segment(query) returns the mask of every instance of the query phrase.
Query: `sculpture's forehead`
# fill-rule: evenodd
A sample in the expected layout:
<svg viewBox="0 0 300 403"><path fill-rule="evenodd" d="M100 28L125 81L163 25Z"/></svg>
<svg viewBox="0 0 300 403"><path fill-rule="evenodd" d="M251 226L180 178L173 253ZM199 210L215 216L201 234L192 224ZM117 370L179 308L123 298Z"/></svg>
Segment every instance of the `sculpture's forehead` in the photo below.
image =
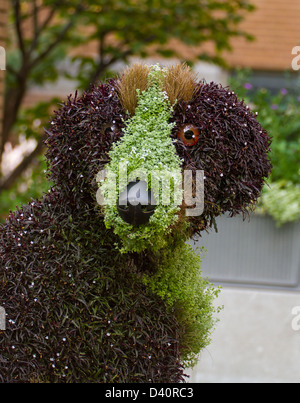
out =
<svg viewBox="0 0 300 403"><path fill-rule="evenodd" d="M138 101L138 94L143 91L147 90L151 84L151 77L149 80L149 72L156 67L142 64L134 64L134 65L126 69L118 81L117 86L118 95L121 103L124 109L133 115ZM161 86L163 91L165 91L171 105L173 105L179 101L187 101L191 100L197 84L197 79L196 74L192 71L190 67L185 64L177 64L177 65L165 68L161 70L163 73Z"/></svg>

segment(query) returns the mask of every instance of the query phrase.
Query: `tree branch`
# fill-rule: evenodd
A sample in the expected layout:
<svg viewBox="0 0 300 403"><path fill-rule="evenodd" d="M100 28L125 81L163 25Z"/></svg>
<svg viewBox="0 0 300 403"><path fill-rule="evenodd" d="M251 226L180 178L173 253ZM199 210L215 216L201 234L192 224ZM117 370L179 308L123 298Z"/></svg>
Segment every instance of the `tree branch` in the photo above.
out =
<svg viewBox="0 0 300 403"><path fill-rule="evenodd" d="M8 65L6 67L7 72L8 72L13 75L18 79L20 78L20 73L14 69L13 68L12 66Z"/></svg>
<svg viewBox="0 0 300 403"><path fill-rule="evenodd" d="M33 60L31 62L29 66L29 70L33 68L41 62L44 58L48 56L48 55L64 38L67 33L74 24L75 19L74 17L78 15L83 9L83 6L79 5L81 6L78 6L69 22L65 24L64 28L62 29L60 33L54 41L50 44L46 50L39 55Z"/></svg>
<svg viewBox="0 0 300 403"><path fill-rule="evenodd" d="M13 0L13 6L15 18L15 26L18 40L19 46L20 49L24 60L25 58L26 60L26 53L25 46L23 38L23 35L21 27L21 21L20 4L20 0Z"/></svg>
<svg viewBox="0 0 300 403"><path fill-rule="evenodd" d="M105 62L104 59L104 38L103 34L100 38L99 49L99 62L96 68L92 74L91 75L90 80L90 84L95 84L98 79L103 71L119 60L123 60L127 58L129 56L133 54L132 50L130 46L126 40L122 41L117 47L121 49L129 45L129 49L123 50L123 52L117 56L112 56L109 60ZM146 45L151 43L155 38L155 36L154 35L150 35L144 40Z"/></svg>
<svg viewBox="0 0 300 403"><path fill-rule="evenodd" d="M33 22L33 29L35 39L37 37L38 27L38 13L37 0L33 0L33 16L32 14Z"/></svg>
<svg viewBox="0 0 300 403"><path fill-rule="evenodd" d="M26 170L33 160L36 157L41 154L42 150L43 150L45 137L44 135L39 141L36 147L30 154L25 157L24 158L20 164L9 174L7 178L4 178L1 184L0 185L0 193L4 190L5 190L9 189L20 176Z"/></svg>
<svg viewBox="0 0 300 403"><path fill-rule="evenodd" d="M42 32L46 29L53 18L57 10L58 9L52 8L54 9L51 9L43 23L38 27L36 28L35 33L35 37L34 37L32 42L28 53L31 55L31 54L34 50L36 47L40 36Z"/></svg>

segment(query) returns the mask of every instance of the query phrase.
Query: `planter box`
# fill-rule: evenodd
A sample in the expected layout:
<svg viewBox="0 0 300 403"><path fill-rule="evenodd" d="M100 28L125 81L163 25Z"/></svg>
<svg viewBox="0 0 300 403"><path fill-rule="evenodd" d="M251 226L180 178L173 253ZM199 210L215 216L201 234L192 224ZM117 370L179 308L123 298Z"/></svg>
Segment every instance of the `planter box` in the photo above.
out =
<svg viewBox="0 0 300 403"><path fill-rule="evenodd" d="M285 287L299 289L300 285L299 279L300 269L300 222L288 223L278 228L271 217L252 214L250 218L245 220L238 216L231 218L223 216L217 219L218 233L213 230L208 234L203 234L196 242L190 241L194 248L204 246L207 251L203 259L201 268L204 276L216 283L232 283Z"/></svg>

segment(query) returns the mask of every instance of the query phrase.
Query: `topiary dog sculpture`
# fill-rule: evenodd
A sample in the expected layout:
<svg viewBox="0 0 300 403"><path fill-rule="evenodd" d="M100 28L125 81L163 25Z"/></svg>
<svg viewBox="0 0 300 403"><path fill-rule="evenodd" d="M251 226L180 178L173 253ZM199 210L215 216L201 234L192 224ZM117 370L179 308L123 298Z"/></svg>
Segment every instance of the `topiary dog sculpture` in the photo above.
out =
<svg viewBox="0 0 300 403"><path fill-rule="evenodd" d="M201 277L199 257L188 244L189 238L210 227L216 217L226 212L232 215L246 212L255 202L271 169L268 155L270 139L248 107L230 90L214 83L198 82L191 70L185 65L164 68L136 64L126 70L118 79L102 83L80 96L71 97L57 112L46 134L48 176L54 185L49 193L10 214L6 222L0 229L0 306L6 311L6 330L0 331L0 382L179 382L185 379L184 368L195 363L199 352L210 342L210 335L215 322L213 301L218 292Z"/></svg>

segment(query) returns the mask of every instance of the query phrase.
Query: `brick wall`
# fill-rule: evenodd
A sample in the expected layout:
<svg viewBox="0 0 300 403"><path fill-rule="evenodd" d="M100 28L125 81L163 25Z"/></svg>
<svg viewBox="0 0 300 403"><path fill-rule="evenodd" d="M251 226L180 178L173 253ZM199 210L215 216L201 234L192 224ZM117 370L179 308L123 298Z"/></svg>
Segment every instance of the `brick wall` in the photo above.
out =
<svg viewBox="0 0 300 403"><path fill-rule="evenodd" d="M6 33L7 25L7 12L8 8L9 0L0 0L0 46L6 49L6 39L7 31ZM4 82L5 72L4 70L0 70L0 133L2 129L3 114L4 92Z"/></svg>
<svg viewBox="0 0 300 403"><path fill-rule="evenodd" d="M294 56L291 54L294 47L300 45L300 0L251 0L251 3L256 7L255 11L245 14L245 18L239 26L239 29L253 35L256 40L249 42L242 38L234 38L231 40L232 52L224 52L223 56L231 67L243 67L250 68L254 70L275 71L282 72L282 71L291 70L291 63ZM194 56L199 52L199 48L186 48L182 45L174 41L174 46L182 51L184 58ZM206 43L200 48L209 53L213 53L213 47L211 43Z"/></svg>
<svg viewBox="0 0 300 403"><path fill-rule="evenodd" d="M248 15L241 25L241 29L253 34L256 38L254 42L247 42L242 39L237 39L233 41L234 52L226 56L227 61L233 66L250 67L253 69L264 70L283 71L291 68L291 63L294 56L291 55L293 47L300 45L300 0L290 0L286 1L280 0L252 0L252 3L256 6L256 10Z"/></svg>

